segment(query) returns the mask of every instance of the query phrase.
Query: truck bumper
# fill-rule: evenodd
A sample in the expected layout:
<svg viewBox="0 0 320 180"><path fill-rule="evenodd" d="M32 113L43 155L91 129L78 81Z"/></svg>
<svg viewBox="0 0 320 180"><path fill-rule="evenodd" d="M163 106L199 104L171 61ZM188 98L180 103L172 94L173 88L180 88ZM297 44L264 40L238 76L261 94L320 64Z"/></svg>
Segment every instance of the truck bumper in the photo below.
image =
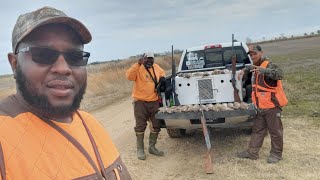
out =
<svg viewBox="0 0 320 180"><path fill-rule="evenodd" d="M212 111L204 112L204 115L206 119L208 127L229 128L244 127L249 127L253 125L253 120L252 122L253 116L257 113L253 105L250 105L248 109L244 110L235 110L216 112ZM202 114L201 112L178 112L174 113L157 113L156 118L162 120L162 128L171 128L192 129L196 129L201 128L200 118Z"/></svg>

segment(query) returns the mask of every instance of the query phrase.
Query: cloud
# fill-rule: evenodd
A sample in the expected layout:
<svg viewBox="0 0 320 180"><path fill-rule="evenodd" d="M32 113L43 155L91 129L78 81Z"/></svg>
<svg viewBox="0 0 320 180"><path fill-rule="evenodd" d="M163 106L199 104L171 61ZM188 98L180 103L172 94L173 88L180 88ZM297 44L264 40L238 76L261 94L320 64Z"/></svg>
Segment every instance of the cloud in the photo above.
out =
<svg viewBox="0 0 320 180"><path fill-rule="evenodd" d="M314 17L319 17L320 13L318 9L320 5L320 0L307 0L303 1L295 0L269 0L265 1L249 0L245 1L237 0L223 0L225 1L214 0L142 0L138 2L129 0L94 0L90 1L84 0L56 0L52 1L40 0L36 3L32 0L13 0L2 5L0 16L4 18L0 22L1 30L0 37L1 41L0 48L0 74L4 72L3 67L7 64L6 53L11 50L11 32L18 15L45 6L51 6L62 10L67 14L80 20L87 26L93 35L93 42L85 47L89 52L93 52L89 62L103 60L123 58L141 53L145 50L151 50L157 52L170 49L171 44L180 49L203 44L229 41L233 32L238 40L244 40L248 37L255 40L264 37L279 36L280 33L297 32L301 29L304 31L319 27L318 23ZM7 65L6 69L11 69Z"/></svg>

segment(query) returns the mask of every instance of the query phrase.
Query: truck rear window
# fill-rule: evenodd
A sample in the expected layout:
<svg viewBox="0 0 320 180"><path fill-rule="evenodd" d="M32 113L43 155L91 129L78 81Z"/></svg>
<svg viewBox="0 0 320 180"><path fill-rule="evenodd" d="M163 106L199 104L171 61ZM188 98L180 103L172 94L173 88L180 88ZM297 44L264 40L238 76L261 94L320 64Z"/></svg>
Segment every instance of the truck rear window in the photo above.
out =
<svg viewBox="0 0 320 180"><path fill-rule="evenodd" d="M232 51L232 47L226 47L224 48L218 48L208 49L196 51L192 51L186 52L182 66L182 70L187 70L200 69L207 68L222 67L231 64L231 59L233 54ZM251 64L249 58L247 54L242 46L234 46L234 51L237 55L237 63Z"/></svg>

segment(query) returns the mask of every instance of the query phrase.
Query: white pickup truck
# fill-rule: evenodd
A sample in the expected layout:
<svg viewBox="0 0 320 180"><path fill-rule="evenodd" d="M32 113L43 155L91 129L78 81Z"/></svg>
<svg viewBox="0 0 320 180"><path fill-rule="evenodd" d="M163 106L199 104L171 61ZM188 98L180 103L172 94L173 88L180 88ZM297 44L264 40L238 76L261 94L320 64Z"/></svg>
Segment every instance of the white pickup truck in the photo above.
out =
<svg viewBox="0 0 320 180"><path fill-rule="evenodd" d="M253 123L252 118L256 113L251 101L251 73L246 81L236 79L240 69L252 65L252 61L248 55L248 48L246 44L242 42L229 43L223 43L206 45L189 48L184 50L181 57L177 72L173 62L173 70L172 75L166 78L166 87L165 91L161 93L162 101L162 105L155 117L161 121L162 128L166 128L170 137L182 137L187 129L197 129L201 128L201 123L200 118L203 111L205 116L207 127L214 127L229 128L236 127L251 127ZM241 102L235 102L235 89L237 89ZM232 65L231 60L233 55L236 55L236 62L233 66L234 69L232 74Z"/></svg>

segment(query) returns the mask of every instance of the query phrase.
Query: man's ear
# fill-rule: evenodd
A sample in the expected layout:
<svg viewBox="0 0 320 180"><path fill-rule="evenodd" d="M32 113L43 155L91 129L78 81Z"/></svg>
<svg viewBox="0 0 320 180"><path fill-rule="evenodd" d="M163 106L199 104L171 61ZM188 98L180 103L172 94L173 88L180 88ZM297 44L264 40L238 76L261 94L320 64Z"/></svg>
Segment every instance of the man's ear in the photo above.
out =
<svg viewBox="0 0 320 180"><path fill-rule="evenodd" d="M13 76L16 77L16 69L17 65L18 61L17 63L17 58L15 54L11 53L8 53L8 60L11 66L12 72L13 72Z"/></svg>

